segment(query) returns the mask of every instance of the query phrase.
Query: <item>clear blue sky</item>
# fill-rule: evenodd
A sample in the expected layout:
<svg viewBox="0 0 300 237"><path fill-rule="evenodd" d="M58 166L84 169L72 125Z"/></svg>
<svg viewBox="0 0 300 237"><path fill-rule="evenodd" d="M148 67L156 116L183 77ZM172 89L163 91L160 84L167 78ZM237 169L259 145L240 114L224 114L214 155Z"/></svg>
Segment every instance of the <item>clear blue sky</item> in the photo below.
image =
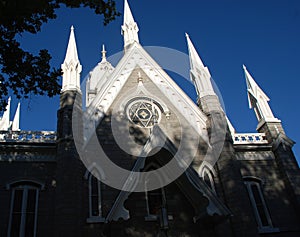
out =
<svg viewBox="0 0 300 237"><path fill-rule="evenodd" d="M203 61L209 68L212 76L220 89L226 108L227 114L237 132L255 132L257 121L253 111L248 108L246 85L241 64L245 64L252 75L271 100L270 105L275 116L282 120L283 126L288 136L300 144L300 133L299 124L300 113L299 109L300 95L299 91L300 83L300 0L283 0L279 1L273 0L218 0L211 1L195 0L137 0L128 0L140 30L139 35L141 44L145 46L162 46L172 48L187 53L187 49L184 32L188 32ZM70 26L74 25L80 61L83 66L82 80L101 58L101 44L105 44L109 56L122 50L123 46L123 40L120 27L123 21L122 16L104 28L102 24L102 16L96 16L90 9L67 9L63 8L57 12L58 18L49 22L42 27L42 32L37 35L24 34L21 38L22 46L26 49L36 52L42 48L48 49L53 56L52 63L53 67L60 67L65 55ZM22 100L21 119L21 130L56 130L56 114L59 104L59 96L52 99L44 97L32 97L30 101ZM300 145L296 143L294 150L300 162ZM123 0L117 0L117 9L123 13ZM14 110L17 102L13 101Z"/></svg>

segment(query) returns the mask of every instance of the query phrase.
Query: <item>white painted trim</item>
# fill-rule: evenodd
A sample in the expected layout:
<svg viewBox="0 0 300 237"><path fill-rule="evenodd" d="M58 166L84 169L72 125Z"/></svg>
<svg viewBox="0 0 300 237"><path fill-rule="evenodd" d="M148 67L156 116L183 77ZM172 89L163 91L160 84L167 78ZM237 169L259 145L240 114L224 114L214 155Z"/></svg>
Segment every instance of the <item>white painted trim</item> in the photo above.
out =
<svg viewBox="0 0 300 237"><path fill-rule="evenodd" d="M259 231L265 232L263 230L269 229L274 229L272 223L269 211L268 210L264 197L261 186L262 180L258 178L254 177L243 177L244 181L245 184L248 191L249 196L254 213L258 226ZM252 186L254 185L257 187L259 194L263 207L264 213L267 219L268 225L264 226L261 219L259 212L257 208L257 204L253 194L251 186Z"/></svg>
<svg viewBox="0 0 300 237"><path fill-rule="evenodd" d="M26 218L27 213L26 208L27 210L28 193L29 189L32 189L36 191L35 207L34 220L34 237L36 236L37 222L38 206L39 188L36 186L30 184L32 183L30 183L26 184L16 185L15 187L11 187L12 191L11 202L10 209L9 222L7 236L9 237L11 236L12 220L13 210L14 206L15 191L18 190L22 190L22 196L21 215L20 231L19 235L20 237L24 237L25 236Z"/></svg>
<svg viewBox="0 0 300 237"><path fill-rule="evenodd" d="M89 217L86 219L87 223L93 223L104 222L105 220L104 216L103 218L102 205L102 185L101 181L96 177L99 176L99 178L102 176L101 173L99 173L97 169L95 169L91 171L93 172L89 172L89 170L86 171L85 177L88 181L88 191L89 211ZM92 180L94 177L97 181L97 187L98 201L98 205L97 203L99 215L93 215L92 204ZM94 176L95 175L92 175L97 173L99 175Z"/></svg>
<svg viewBox="0 0 300 237"><path fill-rule="evenodd" d="M141 68L144 72L153 82L157 86L161 93L165 95L174 106L191 125L198 134L209 143L206 126L207 117L197 106L167 74L138 43L131 44L131 46L119 62L112 74L107 79L93 101L91 103L86 112L87 116L87 119L95 120L99 123L114 101L122 89L134 69ZM92 133L88 128L85 136L88 142L89 139L89 134ZM99 116L95 117L96 112ZM94 131L93 127L92 131Z"/></svg>

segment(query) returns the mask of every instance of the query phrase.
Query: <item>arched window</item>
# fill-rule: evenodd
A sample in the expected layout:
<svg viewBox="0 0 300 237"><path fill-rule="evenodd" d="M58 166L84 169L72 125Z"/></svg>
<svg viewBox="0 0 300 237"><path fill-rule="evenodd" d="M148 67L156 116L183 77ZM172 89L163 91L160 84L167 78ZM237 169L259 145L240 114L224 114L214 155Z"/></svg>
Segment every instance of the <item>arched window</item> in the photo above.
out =
<svg viewBox="0 0 300 237"><path fill-rule="evenodd" d="M166 199L165 192L163 188L159 188L159 189L152 190L150 191L146 191L146 198L147 214L148 214L145 218L145 220L151 221L152 220L159 220L161 230L162 229L168 229L168 220L174 218L170 215L168 215L167 210Z"/></svg>
<svg viewBox="0 0 300 237"><path fill-rule="evenodd" d="M213 168L208 168L208 166L206 165L204 165L200 172L200 178L201 176L203 180L210 189L215 193L216 193L215 188L214 179L213 170L214 172Z"/></svg>
<svg viewBox="0 0 300 237"><path fill-rule="evenodd" d="M257 221L258 227L261 232L265 232L265 231L269 232L270 228L274 230L270 216L262 190L262 185L261 187L262 182L261 180L255 177L244 177L244 182L247 188L249 196L253 209L256 220Z"/></svg>
<svg viewBox="0 0 300 237"><path fill-rule="evenodd" d="M166 206L166 202L165 193L163 188L159 188L159 189L152 190L150 191L146 191L146 201L147 211L148 217L150 217L154 219L157 219L158 215L160 214L161 208L165 208Z"/></svg>
<svg viewBox="0 0 300 237"><path fill-rule="evenodd" d="M147 212L147 216L145 218L146 221L153 221L157 220L159 222L161 231L162 230L166 230L170 227L168 221L173 219L173 215L168 215L167 205L167 201L165 191L166 190L162 187L154 190L150 190L148 186L148 181L149 181L146 177L145 184L145 196ZM155 163L151 163L146 166L145 171L150 171L155 170L159 168L159 165ZM158 182L163 183L160 179L160 177L156 177ZM162 153L158 153L158 155L160 154Z"/></svg>
<svg viewBox="0 0 300 237"><path fill-rule="evenodd" d="M20 182L15 182L7 185L7 188L12 190L11 195L11 200L9 221L8 230L8 237L36 237L37 219L38 204L39 190L44 186L38 183L31 181L18 181Z"/></svg>
<svg viewBox="0 0 300 237"><path fill-rule="evenodd" d="M88 173L88 186L89 206L89 216L87 220L87 222L91 223L98 222L104 222L106 218L103 218L102 205L102 184L100 180L96 177L100 177L98 175L98 173Z"/></svg>

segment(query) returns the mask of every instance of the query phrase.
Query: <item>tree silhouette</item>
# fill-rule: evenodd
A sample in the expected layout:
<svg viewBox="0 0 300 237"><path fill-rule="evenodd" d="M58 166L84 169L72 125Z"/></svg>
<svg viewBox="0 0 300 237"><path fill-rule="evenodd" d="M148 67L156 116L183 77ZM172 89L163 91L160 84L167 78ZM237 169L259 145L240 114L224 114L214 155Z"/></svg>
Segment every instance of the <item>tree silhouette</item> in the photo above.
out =
<svg viewBox="0 0 300 237"><path fill-rule="evenodd" d="M55 10L64 5L70 8L88 7L94 10L95 13L104 16L104 26L121 14L117 12L114 0L21 0L4 0L0 2L0 95L0 111L4 110L7 104L6 100L10 90L18 98L28 98L30 94L39 95L46 95L51 97L59 93L61 88L58 82L62 73L60 69L50 67L51 54L45 49L41 49L37 55L33 55L32 53L25 51L21 48L16 36L21 35L26 32L35 34L41 30L41 26L49 20L56 18Z"/></svg>

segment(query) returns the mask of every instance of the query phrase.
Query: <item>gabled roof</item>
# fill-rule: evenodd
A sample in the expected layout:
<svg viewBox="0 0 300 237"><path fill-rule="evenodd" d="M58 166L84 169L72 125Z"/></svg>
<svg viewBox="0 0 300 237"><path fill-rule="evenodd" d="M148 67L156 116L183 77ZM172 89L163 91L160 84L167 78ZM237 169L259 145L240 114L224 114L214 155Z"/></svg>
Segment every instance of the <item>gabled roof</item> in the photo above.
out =
<svg viewBox="0 0 300 237"><path fill-rule="evenodd" d="M140 44L135 42L126 52L111 75L106 79L87 111L87 115L91 118L97 113L102 112L102 116L107 112L131 74L136 68L140 68L158 88L163 95L176 107L181 114L199 134L201 137L207 137L206 126L207 117L197 106L155 61L143 48Z"/></svg>

